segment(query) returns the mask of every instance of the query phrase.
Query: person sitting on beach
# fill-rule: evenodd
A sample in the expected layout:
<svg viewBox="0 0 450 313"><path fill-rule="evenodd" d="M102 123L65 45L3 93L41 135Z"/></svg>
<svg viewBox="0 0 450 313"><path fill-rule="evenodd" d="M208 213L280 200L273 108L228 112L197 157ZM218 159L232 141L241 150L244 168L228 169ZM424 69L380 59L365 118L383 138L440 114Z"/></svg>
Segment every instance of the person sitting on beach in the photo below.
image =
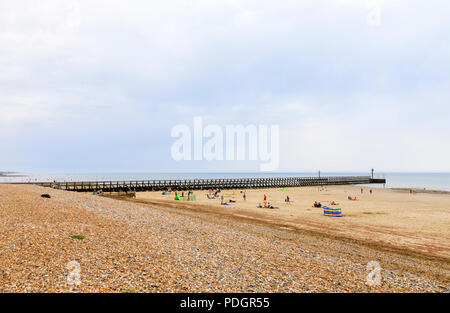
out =
<svg viewBox="0 0 450 313"><path fill-rule="evenodd" d="M275 207L269 203L268 202L266 206L265 204L265 208L272 209L277 209L277 207Z"/></svg>
<svg viewBox="0 0 450 313"><path fill-rule="evenodd" d="M263 208L263 207L260 202L257 207L258 208Z"/></svg>
<svg viewBox="0 0 450 313"><path fill-rule="evenodd" d="M332 201L330 205L336 205L338 204L334 201Z"/></svg>

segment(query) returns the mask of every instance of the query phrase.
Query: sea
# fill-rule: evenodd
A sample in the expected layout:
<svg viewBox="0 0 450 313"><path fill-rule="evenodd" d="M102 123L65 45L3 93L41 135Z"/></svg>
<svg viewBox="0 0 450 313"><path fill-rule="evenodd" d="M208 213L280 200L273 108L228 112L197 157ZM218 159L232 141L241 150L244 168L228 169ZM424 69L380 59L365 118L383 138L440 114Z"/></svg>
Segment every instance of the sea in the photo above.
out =
<svg viewBox="0 0 450 313"><path fill-rule="evenodd" d="M290 172L278 172L264 173L260 172L244 173L214 173L210 172L204 173L143 173L26 173L14 174L4 177L0 177L0 183L29 182L51 182L56 181L61 182L84 181L119 181L142 180L173 180L196 179L216 179L239 178L262 178L285 177L319 177L319 172L304 172L300 173ZM423 188L431 190L441 190L450 191L450 173L375 173L373 178L385 178L387 182L386 185L372 185L373 187L390 188ZM321 177L330 176L370 176L372 173L342 172L325 172L320 173Z"/></svg>

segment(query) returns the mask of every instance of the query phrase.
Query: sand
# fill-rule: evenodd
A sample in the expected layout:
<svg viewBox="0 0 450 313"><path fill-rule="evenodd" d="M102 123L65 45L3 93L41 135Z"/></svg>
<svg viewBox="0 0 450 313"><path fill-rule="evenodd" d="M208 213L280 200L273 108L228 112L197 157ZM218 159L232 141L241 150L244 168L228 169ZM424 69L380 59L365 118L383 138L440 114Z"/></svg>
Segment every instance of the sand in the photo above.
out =
<svg viewBox="0 0 450 313"><path fill-rule="evenodd" d="M411 253L406 250L387 249L361 241L333 237L278 224L272 221L261 221L247 217L246 208L236 209L236 214L223 214L217 206L206 205L198 207L189 202L181 203L148 204L147 201L162 201L140 199L123 201L86 194L56 190L30 185L0 185L0 292L450 292L450 268L448 258ZM380 262L381 283L375 286L368 284L367 276L371 273L366 264L373 261ZM73 284L75 275L72 263L79 264L79 284ZM325 220L325 223L348 223L343 220ZM40 198L41 193L50 193L51 199ZM263 211L268 216L279 213ZM321 197L329 197L324 193L316 193ZM249 193L249 200L258 195Z"/></svg>
<svg viewBox="0 0 450 313"><path fill-rule="evenodd" d="M450 258L450 194L424 193L411 195L405 192L387 189L364 188L361 195L361 187L351 186L330 186L323 190L317 187L308 187L290 188L285 191L278 189L268 189L246 190L247 201L243 200L242 190L223 190L221 194L227 202L231 199L237 202L227 206L222 206L220 199L212 200L207 198L208 191L195 191L197 201L182 201L190 206L202 207L206 209L213 207L213 211L267 221L301 229L314 231L340 237L356 239L389 246L407 249L425 254ZM340 218L336 218L323 216L323 209L311 207L315 200L329 206L332 200L339 204L331 207L341 208L344 216ZM181 203L173 200L174 196L165 196L158 192L137 193L137 199L164 201ZM279 209L274 210L256 207L260 204L264 204L264 195L268 196L268 202ZM284 203L287 195L294 202L290 204ZM349 201L347 196L356 197L358 201ZM373 195L368 192L373 189Z"/></svg>

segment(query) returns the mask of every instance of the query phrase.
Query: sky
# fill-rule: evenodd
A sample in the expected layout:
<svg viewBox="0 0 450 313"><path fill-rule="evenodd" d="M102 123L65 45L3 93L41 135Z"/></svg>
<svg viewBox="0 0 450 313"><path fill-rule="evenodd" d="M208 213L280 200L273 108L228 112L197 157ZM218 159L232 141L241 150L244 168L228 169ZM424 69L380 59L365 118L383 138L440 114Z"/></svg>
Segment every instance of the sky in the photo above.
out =
<svg viewBox="0 0 450 313"><path fill-rule="evenodd" d="M292 172L367 172L372 168L385 172L450 172L450 122L450 1L366 0L286 0L278 1L256 0L127 1L69 0L0 0L0 170L43 173L55 172L89 172L260 171L260 161L174 160L170 152L177 139L171 136L172 129L181 124L193 128L194 118L201 117L204 124L225 129L226 125L275 125L279 127L279 171Z"/></svg>

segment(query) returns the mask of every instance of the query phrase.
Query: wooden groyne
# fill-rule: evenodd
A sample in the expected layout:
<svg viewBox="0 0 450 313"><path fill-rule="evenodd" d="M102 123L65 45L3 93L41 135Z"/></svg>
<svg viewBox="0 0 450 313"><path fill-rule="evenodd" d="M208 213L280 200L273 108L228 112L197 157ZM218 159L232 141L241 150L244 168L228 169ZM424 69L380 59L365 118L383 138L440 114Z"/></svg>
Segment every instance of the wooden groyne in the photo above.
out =
<svg viewBox="0 0 450 313"><path fill-rule="evenodd" d="M382 184L386 183L386 179L373 179L369 176L343 176L339 177L296 177L274 178L248 178L226 179L205 179L183 180L156 180L112 181L97 181L75 182L43 182L25 183L38 185L46 187L57 187L64 190L83 192L91 192L95 191L112 192L143 191L164 191L169 189L174 190L229 189L275 188L292 187L315 186L338 185L375 184Z"/></svg>

